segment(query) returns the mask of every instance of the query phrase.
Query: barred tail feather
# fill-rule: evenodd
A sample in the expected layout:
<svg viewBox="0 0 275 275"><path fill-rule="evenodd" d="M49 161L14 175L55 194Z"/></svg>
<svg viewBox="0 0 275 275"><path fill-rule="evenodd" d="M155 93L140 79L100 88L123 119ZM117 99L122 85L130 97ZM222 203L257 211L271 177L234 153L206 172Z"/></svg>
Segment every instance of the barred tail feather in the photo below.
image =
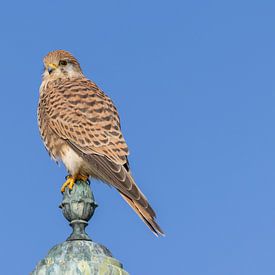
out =
<svg viewBox="0 0 275 275"><path fill-rule="evenodd" d="M121 195L125 200L139 216L143 221L157 237L161 235L161 236L165 236L164 232L162 230L159 225L158 225L154 219L154 217L149 214L146 210L145 208L144 208L134 201L119 191Z"/></svg>

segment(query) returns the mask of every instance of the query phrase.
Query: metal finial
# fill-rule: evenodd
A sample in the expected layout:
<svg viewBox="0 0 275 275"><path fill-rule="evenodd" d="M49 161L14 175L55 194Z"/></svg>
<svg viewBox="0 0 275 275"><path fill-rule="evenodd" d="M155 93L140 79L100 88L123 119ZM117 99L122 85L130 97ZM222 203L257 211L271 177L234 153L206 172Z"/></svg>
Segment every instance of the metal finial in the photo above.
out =
<svg viewBox="0 0 275 275"><path fill-rule="evenodd" d="M73 232L66 241L81 240L87 240L92 241L88 235L85 231L85 227L87 226L89 221L93 215L97 204L96 204L88 182L81 181L77 181L70 191L68 187L63 194L63 199L61 205L59 206L62 210L64 216L70 223L71 228L72 226Z"/></svg>
<svg viewBox="0 0 275 275"><path fill-rule="evenodd" d="M65 218L69 221L73 231L69 238L64 242L53 247L48 253L46 257L39 262L31 273L31 275L48 275L86 274L91 274L98 275L102 274L115 275L130 275L123 268L122 264L112 256L111 252L104 246L93 242L85 231L85 229L94 212L97 205L94 200L94 198L88 183L83 181L77 181L71 191L67 188L63 194L63 199L60 207Z"/></svg>

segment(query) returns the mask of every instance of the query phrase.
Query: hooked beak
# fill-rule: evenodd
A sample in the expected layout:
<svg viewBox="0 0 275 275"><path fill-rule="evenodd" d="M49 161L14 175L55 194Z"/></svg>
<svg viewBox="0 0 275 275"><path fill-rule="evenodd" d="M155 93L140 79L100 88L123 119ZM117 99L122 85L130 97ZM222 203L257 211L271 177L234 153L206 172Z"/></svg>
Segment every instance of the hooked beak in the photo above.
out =
<svg viewBox="0 0 275 275"><path fill-rule="evenodd" d="M51 74L57 67L58 66L52 63L50 63L49 65L48 63L47 69L49 74Z"/></svg>

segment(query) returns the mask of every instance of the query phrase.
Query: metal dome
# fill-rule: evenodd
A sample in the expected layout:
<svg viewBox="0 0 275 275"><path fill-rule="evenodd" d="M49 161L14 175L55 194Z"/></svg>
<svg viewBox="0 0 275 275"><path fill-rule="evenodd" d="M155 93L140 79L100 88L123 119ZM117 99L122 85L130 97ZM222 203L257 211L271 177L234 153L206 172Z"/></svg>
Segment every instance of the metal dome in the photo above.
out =
<svg viewBox="0 0 275 275"><path fill-rule="evenodd" d="M53 247L45 258L39 262L35 269L30 275L52 275L56 274L61 275L70 275L83 274L88 275L92 274L109 275L127 275L128 273L124 271L120 262L113 258L111 252L106 248L102 245L100 245L91 241L81 240L77 240L73 241L67 241Z"/></svg>

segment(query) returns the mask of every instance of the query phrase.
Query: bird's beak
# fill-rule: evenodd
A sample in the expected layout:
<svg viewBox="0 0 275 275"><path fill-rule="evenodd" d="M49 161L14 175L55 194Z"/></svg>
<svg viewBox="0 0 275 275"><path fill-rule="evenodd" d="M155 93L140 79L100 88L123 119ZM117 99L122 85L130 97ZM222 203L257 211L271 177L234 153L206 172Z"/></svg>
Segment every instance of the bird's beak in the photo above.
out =
<svg viewBox="0 0 275 275"><path fill-rule="evenodd" d="M49 74L51 74L57 67L58 66L52 63L50 63L49 65L48 63L47 69Z"/></svg>

